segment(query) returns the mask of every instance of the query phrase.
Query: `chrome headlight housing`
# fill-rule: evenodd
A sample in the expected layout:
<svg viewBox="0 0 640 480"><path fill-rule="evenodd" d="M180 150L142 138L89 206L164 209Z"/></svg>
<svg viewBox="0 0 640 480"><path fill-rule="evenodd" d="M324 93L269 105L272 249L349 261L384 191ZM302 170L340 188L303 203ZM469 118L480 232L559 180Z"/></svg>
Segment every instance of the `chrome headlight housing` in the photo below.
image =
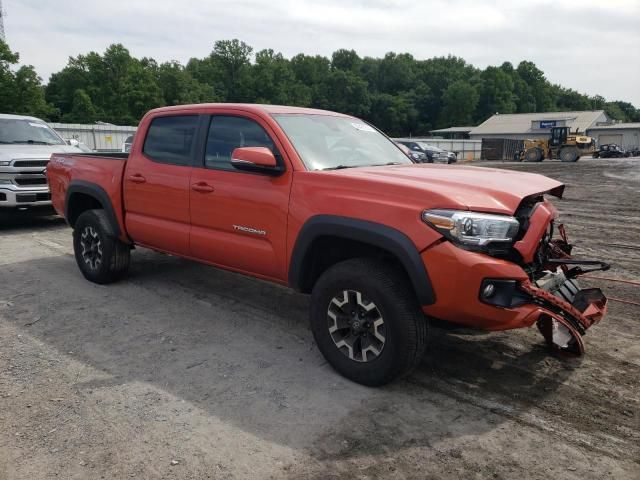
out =
<svg viewBox="0 0 640 480"><path fill-rule="evenodd" d="M520 227L518 220L512 216L491 214L467 211L436 209L438 210L426 210L421 213L423 221L453 242L464 247L481 249L491 244L502 248L510 246L518 232Z"/></svg>

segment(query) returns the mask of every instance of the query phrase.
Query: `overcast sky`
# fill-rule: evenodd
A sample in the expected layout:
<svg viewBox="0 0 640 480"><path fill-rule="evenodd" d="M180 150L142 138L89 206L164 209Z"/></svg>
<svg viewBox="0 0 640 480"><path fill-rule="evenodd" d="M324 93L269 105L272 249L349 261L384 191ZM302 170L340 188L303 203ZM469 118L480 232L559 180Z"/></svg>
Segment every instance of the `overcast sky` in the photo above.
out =
<svg viewBox="0 0 640 480"><path fill-rule="evenodd" d="M69 57L92 51L102 52L110 43L123 43L135 57L149 56L161 61L176 59L184 64L191 57L204 57L210 52L215 40L238 38L256 49L271 48L289 57L299 53L329 55L338 48L354 49L362 56L381 56L388 51L408 52L420 59L449 54L458 55L479 68L510 61L516 65L522 59L532 60L543 70L549 80L591 95L600 94L609 100L627 100L640 107L640 0L582 0L578 2L551 0L422 0L234 0L126 0L2 0L6 11L5 26L7 40L12 49L20 53L22 63L33 65L46 83L50 74L65 66Z"/></svg>

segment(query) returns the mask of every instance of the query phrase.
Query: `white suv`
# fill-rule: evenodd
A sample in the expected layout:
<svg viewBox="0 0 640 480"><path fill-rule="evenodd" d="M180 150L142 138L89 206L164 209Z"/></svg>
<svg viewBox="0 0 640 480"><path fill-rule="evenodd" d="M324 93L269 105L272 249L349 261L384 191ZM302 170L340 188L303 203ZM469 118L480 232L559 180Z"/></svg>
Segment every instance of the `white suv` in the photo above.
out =
<svg viewBox="0 0 640 480"><path fill-rule="evenodd" d="M0 114L0 209L11 208L26 209L32 207L50 205L50 195L45 174L46 167L52 153L81 153L80 149L69 145L53 130L42 120L34 117L4 114Z"/></svg>

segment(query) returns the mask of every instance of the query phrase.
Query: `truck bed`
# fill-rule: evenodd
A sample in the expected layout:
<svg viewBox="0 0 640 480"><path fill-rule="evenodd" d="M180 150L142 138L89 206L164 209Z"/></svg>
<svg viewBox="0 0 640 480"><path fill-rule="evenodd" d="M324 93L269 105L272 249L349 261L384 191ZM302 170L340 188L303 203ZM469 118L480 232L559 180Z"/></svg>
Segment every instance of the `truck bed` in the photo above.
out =
<svg viewBox="0 0 640 480"><path fill-rule="evenodd" d="M73 154L53 154L47 168L47 174L51 192L52 203L57 213L63 216L69 221L73 219L73 212L67 212L66 203L71 195L80 195L92 193L97 194L97 198L108 200L113 208L113 213L120 227L121 236L124 240L124 215L122 189L122 184L125 167L129 154L120 152L96 154L91 153Z"/></svg>

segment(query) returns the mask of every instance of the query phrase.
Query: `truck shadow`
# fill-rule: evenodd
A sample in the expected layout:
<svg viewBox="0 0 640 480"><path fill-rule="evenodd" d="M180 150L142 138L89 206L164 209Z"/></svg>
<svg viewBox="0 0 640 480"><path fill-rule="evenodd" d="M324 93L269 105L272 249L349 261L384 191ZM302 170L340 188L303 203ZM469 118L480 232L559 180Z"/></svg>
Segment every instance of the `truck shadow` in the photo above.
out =
<svg viewBox="0 0 640 480"><path fill-rule="evenodd" d="M3 211L0 208L0 232L5 233L12 233L27 229L32 230L48 229L52 227L65 225L65 220L56 214L52 209L48 209L20 211Z"/></svg>
<svg viewBox="0 0 640 480"><path fill-rule="evenodd" d="M468 335L432 328L429 350L420 367L408 377L384 388L372 389L353 384L332 371L316 349L307 322L308 299L285 288L141 249L135 252L130 278L107 287L90 284L80 276L72 259L63 256L12 264L11 281L0 272L0 280L7 288L0 298L22 295L26 284L38 301L17 302L10 316L0 310L0 314L24 331L63 353L74 351L73 357L101 372L97 378L81 379L75 387L86 392L139 381L183 399L226 424L288 447L305 451L321 462L397 451L414 446L432 447L444 439L487 432L507 420L513 420L540 403L572 375L573 366L549 357L539 341L530 346L515 334ZM44 320L27 327L35 316Z"/></svg>

